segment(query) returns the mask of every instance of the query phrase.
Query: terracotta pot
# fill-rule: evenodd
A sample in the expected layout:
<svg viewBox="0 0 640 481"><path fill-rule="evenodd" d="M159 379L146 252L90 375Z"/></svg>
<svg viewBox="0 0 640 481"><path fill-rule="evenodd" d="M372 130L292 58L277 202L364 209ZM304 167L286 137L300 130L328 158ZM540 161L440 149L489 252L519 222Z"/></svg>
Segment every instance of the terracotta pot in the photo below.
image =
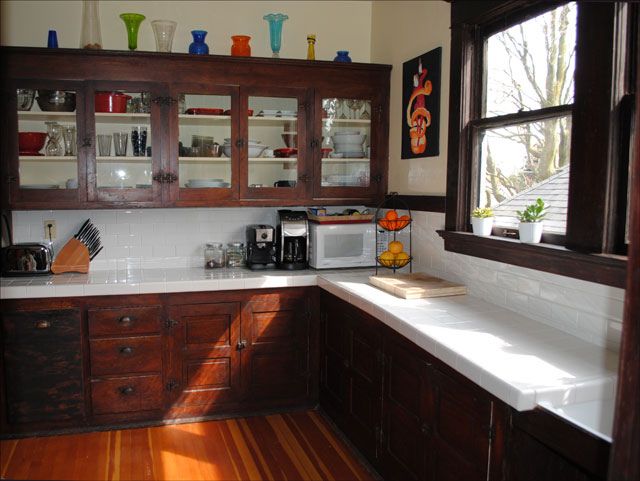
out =
<svg viewBox="0 0 640 481"><path fill-rule="evenodd" d="M95 112L105 113L126 113L127 102L131 97L131 96L118 92L95 92Z"/></svg>

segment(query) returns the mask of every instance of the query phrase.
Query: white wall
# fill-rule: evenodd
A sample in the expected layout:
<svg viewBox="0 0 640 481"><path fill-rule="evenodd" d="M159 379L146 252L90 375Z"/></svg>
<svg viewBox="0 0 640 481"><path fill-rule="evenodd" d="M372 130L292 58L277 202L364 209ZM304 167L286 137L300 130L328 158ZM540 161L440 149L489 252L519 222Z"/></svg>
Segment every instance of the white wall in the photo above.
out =
<svg viewBox="0 0 640 481"><path fill-rule="evenodd" d="M365 1L153 1L131 1L101 0L99 4L103 49L127 50L126 29L118 14L128 12L142 13L147 17L140 27L137 49L155 51L155 42L150 21L157 19L170 19L178 22L173 44L173 52L187 52L192 39L190 30L201 29L209 31L206 40L212 54L230 54L230 36L236 34L251 35L252 56L271 56L267 22L261 17L269 13L286 13L290 18L284 23L281 58L306 58L307 45L306 37L309 32L317 35L316 56L317 60L333 60L336 50L348 50L353 60L359 62L370 62L371 22L371 1ZM82 1L50 1L2 0L0 14L0 45L46 47L48 29L56 29L60 48L79 48L82 16Z"/></svg>
<svg viewBox="0 0 640 481"><path fill-rule="evenodd" d="M448 122L449 72L450 44L450 4L443 1L374 1L372 15L371 62L391 64L393 68L391 77L389 151L389 191L396 191L403 194L444 195L446 190L446 178ZM401 159L401 128L403 116L402 95L402 63L438 47L442 47L442 59L440 133L440 154L435 157L412 159Z"/></svg>

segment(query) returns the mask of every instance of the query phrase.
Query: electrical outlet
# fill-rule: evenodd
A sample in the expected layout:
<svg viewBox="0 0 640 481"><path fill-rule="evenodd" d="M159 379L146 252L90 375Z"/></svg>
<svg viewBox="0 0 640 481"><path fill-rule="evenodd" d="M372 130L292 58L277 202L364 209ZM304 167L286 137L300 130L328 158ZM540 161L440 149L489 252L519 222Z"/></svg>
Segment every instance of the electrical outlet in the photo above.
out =
<svg viewBox="0 0 640 481"><path fill-rule="evenodd" d="M45 240L47 240L51 241L55 240L57 236L56 221L54 220L44 220L44 236Z"/></svg>

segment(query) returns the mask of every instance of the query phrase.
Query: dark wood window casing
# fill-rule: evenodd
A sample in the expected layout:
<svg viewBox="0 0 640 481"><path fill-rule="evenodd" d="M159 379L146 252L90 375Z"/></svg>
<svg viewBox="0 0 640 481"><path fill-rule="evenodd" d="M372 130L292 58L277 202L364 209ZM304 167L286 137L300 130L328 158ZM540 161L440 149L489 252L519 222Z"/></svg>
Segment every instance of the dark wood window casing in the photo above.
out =
<svg viewBox="0 0 640 481"><path fill-rule="evenodd" d="M579 2L577 18L574 104L543 109L528 115L527 121L540 119L566 112L572 114L571 165L566 235L544 235L542 245L527 245L502 237L479 238L470 234L474 171L477 167L477 128L489 126L481 117L484 67L484 42L488 36L557 7L561 3L536 0L504 1L453 1L451 11L451 57L449 130L446 211L446 227L438 233L444 238L446 250L624 288L625 283L626 257L625 228L629 161L633 136L632 116L638 102L635 87L638 65L638 38L637 29L639 5L629 2Z"/></svg>

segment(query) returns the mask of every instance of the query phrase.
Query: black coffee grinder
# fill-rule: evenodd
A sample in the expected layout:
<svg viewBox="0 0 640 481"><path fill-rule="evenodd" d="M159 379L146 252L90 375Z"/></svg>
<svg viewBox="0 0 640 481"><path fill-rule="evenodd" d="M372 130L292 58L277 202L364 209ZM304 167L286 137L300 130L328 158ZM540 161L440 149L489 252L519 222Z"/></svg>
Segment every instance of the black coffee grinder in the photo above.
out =
<svg viewBox="0 0 640 481"><path fill-rule="evenodd" d="M297 270L306 269L308 265L309 245L308 247L309 231L306 211L278 210L279 218L279 224L277 227L276 244L277 252L276 257L277 267L281 269L290 270Z"/></svg>
<svg viewBox="0 0 640 481"><path fill-rule="evenodd" d="M252 270L257 270L272 269L276 267L275 229L269 225L250 225L246 227L246 238L247 252L246 265Z"/></svg>

